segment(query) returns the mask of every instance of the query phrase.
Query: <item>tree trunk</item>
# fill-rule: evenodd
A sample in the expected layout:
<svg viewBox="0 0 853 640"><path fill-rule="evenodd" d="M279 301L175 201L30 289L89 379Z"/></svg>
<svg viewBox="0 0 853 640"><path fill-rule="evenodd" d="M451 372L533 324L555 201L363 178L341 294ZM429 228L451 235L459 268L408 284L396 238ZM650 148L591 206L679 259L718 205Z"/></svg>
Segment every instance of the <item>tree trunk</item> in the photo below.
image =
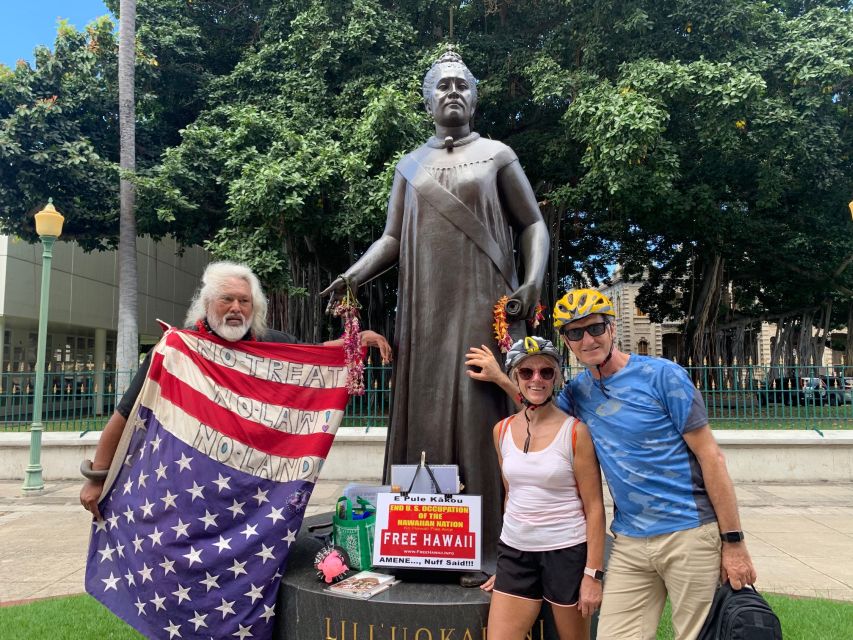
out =
<svg viewBox="0 0 853 640"><path fill-rule="evenodd" d="M794 365L796 364L794 356L795 350L795 342L794 337L799 329L800 322L796 316L781 316L777 322L776 334L771 353L770 379L782 378L794 375Z"/></svg>
<svg viewBox="0 0 853 640"><path fill-rule="evenodd" d="M832 306L832 301L828 301L818 308L804 311L799 329L797 352L799 365L815 368L821 367L826 340L829 330L829 325Z"/></svg>
<svg viewBox="0 0 853 640"><path fill-rule="evenodd" d="M690 358L695 366L702 365L706 360L710 363L715 362L716 355L712 338L715 332L718 311L721 297L724 261L719 254L715 253L710 256L701 258L700 285L691 302L690 314L687 326L687 332Z"/></svg>
<svg viewBox="0 0 853 640"><path fill-rule="evenodd" d="M844 375L853 375L853 299L848 305L847 332L846 337L844 365Z"/></svg>
<svg viewBox="0 0 853 640"><path fill-rule="evenodd" d="M124 392L130 382L130 372L138 368L137 280L135 198L135 184L126 177L135 172L135 99L134 92L135 70L135 33L136 5L135 0L121 0L119 22L119 53L118 68L119 100L120 162L121 175L120 184L120 221L118 257L119 263L119 294L116 365L120 373L116 379L116 390L119 395Z"/></svg>
<svg viewBox="0 0 853 640"><path fill-rule="evenodd" d="M818 327L817 335L813 338L814 350L814 364L819 367L823 365L823 358L826 347L827 338L830 336L830 326L833 303L831 299L825 302L821 308L823 316L822 321Z"/></svg>

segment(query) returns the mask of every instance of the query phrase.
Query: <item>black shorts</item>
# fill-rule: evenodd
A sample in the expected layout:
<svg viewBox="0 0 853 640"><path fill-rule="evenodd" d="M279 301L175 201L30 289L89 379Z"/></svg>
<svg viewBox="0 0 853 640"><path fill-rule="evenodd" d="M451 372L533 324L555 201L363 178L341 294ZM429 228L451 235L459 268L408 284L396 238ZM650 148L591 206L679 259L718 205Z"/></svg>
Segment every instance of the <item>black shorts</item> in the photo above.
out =
<svg viewBox="0 0 853 640"><path fill-rule="evenodd" d="M579 591L587 556L587 546L586 542L570 547L547 551L520 551L499 541L496 575L494 590L508 595L535 600L544 599L553 604L565 606L571 606L577 604L579 597Z"/></svg>

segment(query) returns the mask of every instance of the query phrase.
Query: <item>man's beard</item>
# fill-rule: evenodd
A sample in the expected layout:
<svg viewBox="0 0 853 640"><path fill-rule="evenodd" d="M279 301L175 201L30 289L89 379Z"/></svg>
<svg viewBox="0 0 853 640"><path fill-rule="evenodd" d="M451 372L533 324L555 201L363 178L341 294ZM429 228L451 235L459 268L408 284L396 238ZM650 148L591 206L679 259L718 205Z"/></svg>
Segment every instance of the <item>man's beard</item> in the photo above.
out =
<svg viewBox="0 0 853 640"><path fill-rule="evenodd" d="M235 342L241 340L249 330L251 326L251 319L235 314L231 314L224 317L217 317L214 315L208 318L208 322L212 330L219 336L228 341ZM241 321L241 325L230 325L226 323L226 319L239 317Z"/></svg>

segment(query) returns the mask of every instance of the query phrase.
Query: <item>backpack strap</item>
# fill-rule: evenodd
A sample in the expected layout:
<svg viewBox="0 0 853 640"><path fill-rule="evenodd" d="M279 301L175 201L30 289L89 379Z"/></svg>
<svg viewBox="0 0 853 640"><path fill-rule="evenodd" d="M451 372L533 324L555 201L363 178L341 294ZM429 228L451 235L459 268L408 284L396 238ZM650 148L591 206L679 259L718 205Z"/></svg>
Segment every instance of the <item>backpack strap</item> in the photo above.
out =
<svg viewBox="0 0 853 640"><path fill-rule="evenodd" d="M572 418L571 433L571 448L573 459L576 452L577 444L577 425L578 421L576 418Z"/></svg>
<svg viewBox="0 0 853 640"><path fill-rule="evenodd" d="M499 448L501 447L505 436L509 429L510 422L514 416L506 417L501 426L499 436Z"/></svg>

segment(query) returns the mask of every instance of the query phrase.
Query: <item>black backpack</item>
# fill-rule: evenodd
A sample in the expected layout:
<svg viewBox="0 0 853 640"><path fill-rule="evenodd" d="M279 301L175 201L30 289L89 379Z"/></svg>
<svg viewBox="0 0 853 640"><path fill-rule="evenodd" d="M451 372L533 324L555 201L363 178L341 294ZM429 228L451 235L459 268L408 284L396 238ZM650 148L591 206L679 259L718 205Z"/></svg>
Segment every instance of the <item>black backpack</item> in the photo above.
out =
<svg viewBox="0 0 853 640"><path fill-rule="evenodd" d="M766 601L753 587L747 586L740 590L734 590L727 581L717 589L707 618L697 640L782 640L781 626L778 618Z"/></svg>

